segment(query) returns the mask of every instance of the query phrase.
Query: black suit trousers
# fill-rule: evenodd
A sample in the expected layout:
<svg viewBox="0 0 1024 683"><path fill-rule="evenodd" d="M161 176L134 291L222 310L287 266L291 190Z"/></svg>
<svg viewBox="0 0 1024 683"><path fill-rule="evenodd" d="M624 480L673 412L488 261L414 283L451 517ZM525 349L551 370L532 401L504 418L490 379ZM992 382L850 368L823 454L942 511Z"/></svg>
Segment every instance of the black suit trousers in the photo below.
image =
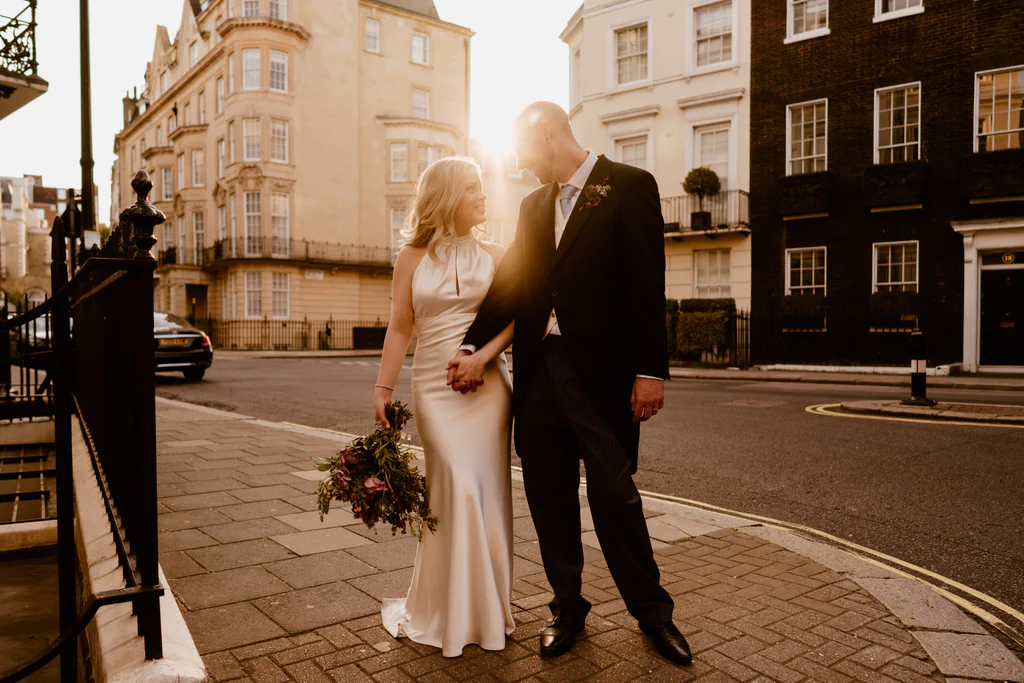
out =
<svg viewBox="0 0 1024 683"><path fill-rule="evenodd" d="M564 341L555 335L544 340L515 428L516 449L522 461L525 490L537 532L546 574L555 596L550 606L554 614L565 607L584 614L591 606L581 595L584 560L578 495L581 459L586 472L588 500L598 538L614 581L628 609L643 628L656 626L672 619L673 599L659 584L660 575L653 553L640 498L632 478L636 456L634 441L620 436L637 426L631 424L631 415L623 409L624 425L613 425L593 404Z"/></svg>

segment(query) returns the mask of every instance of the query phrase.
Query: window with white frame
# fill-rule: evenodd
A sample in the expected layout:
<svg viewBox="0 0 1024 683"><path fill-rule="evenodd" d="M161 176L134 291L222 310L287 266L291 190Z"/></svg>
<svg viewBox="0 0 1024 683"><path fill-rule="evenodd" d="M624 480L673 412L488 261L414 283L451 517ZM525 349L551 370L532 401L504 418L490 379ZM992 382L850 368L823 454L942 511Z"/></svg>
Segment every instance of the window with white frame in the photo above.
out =
<svg viewBox="0 0 1024 683"><path fill-rule="evenodd" d="M246 251L246 256L260 256L262 232L261 221L261 191L246 191L243 195L245 216L244 223Z"/></svg>
<svg viewBox="0 0 1024 683"><path fill-rule="evenodd" d="M243 90L257 90L261 87L260 68L260 51L258 48L242 50Z"/></svg>
<svg viewBox="0 0 1024 683"><path fill-rule="evenodd" d="M169 221L163 225L163 235L161 247L161 252L165 252L174 247L174 225Z"/></svg>
<svg viewBox="0 0 1024 683"><path fill-rule="evenodd" d="M648 25L644 23L639 25L620 29L615 32L616 52L617 84L622 85L635 82L648 80Z"/></svg>
<svg viewBox="0 0 1024 683"><path fill-rule="evenodd" d="M826 250L823 246L814 248L792 249L786 249L786 267L787 275L785 295L810 294L808 295L826 294Z"/></svg>
<svg viewBox="0 0 1024 683"><path fill-rule="evenodd" d="M1012 68L976 74L976 107L977 117L975 149L980 152L1024 148L1024 65Z"/></svg>
<svg viewBox="0 0 1024 683"><path fill-rule="evenodd" d="M228 67L227 90L228 93L233 93L235 90L235 64L234 53L228 56Z"/></svg>
<svg viewBox="0 0 1024 683"><path fill-rule="evenodd" d="M236 160L236 145L235 124L233 121L228 123L228 147L229 149L228 153L229 163L234 163Z"/></svg>
<svg viewBox="0 0 1024 683"><path fill-rule="evenodd" d="M191 155L192 186L203 186L205 183L205 162L203 150L192 150Z"/></svg>
<svg viewBox="0 0 1024 683"><path fill-rule="evenodd" d="M223 205L218 207L218 240L222 241L226 239L227 233L226 206Z"/></svg>
<svg viewBox="0 0 1024 683"><path fill-rule="evenodd" d="M701 299L714 298L731 298L730 249L714 249L712 250L694 250L694 283L693 290L695 298Z"/></svg>
<svg viewBox="0 0 1024 683"><path fill-rule="evenodd" d="M288 92L288 54L285 52L272 50L270 53L270 90L276 92Z"/></svg>
<svg viewBox="0 0 1024 683"><path fill-rule="evenodd" d="M175 131L177 127L177 118L176 114L173 114L168 117L168 121L167 125L168 129L168 133L169 135Z"/></svg>
<svg viewBox="0 0 1024 683"><path fill-rule="evenodd" d="M177 156L178 185L179 190L185 187L185 156L183 152Z"/></svg>
<svg viewBox="0 0 1024 683"><path fill-rule="evenodd" d="M234 192L231 192L228 197L227 207L228 213L228 219L230 228L231 248L231 253L233 256L236 246L236 238L238 233L237 228L237 213L236 196Z"/></svg>
<svg viewBox="0 0 1024 683"><path fill-rule="evenodd" d="M160 125L157 125L155 132L155 143L158 148L163 145L162 129Z"/></svg>
<svg viewBox="0 0 1024 683"><path fill-rule="evenodd" d="M918 292L918 244L915 240L908 242L884 243L874 243L874 274L873 291L878 292L901 291Z"/></svg>
<svg viewBox="0 0 1024 683"><path fill-rule="evenodd" d="M242 17L257 17L259 14L259 0L242 0Z"/></svg>
<svg viewBox="0 0 1024 683"><path fill-rule="evenodd" d="M246 318L252 319L262 317L263 313L262 298L262 272L245 272L244 284L245 312Z"/></svg>
<svg viewBox="0 0 1024 683"><path fill-rule="evenodd" d="M205 242L205 214L202 212L196 212L192 214L193 232L193 240L194 258L191 264L198 265L202 265L203 261L203 250Z"/></svg>
<svg viewBox="0 0 1024 683"><path fill-rule="evenodd" d="M733 61L733 0L728 1L702 6L694 10L695 44L695 63L698 68Z"/></svg>
<svg viewBox="0 0 1024 683"><path fill-rule="evenodd" d="M729 187L731 174L731 153L730 144L731 132L729 122L699 127L694 130L695 138L696 166L709 168L717 174L721 184L720 191L726 191Z"/></svg>
<svg viewBox="0 0 1024 683"><path fill-rule="evenodd" d="M616 142L616 149L618 160L622 163L644 169L648 169L648 147L649 139L648 135L641 135L618 140Z"/></svg>
<svg viewBox="0 0 1024 683"><path fill-rule="evenodd" d="M390 146L390 180L393 182L406 182L408 179L408 147L406 143L392 143Z"/></svg>
<svg viewBox="0 0 1024 683"><path fill-rule="evenodd" d="M572 57L571 76L571 106L577 106L582 100L582 69L581 48L577 48L573 53Z"/></svg>
<svg viewBox="0 0 1024 683"><path fill-rule="evenodd" d="M228 18L233 18L235 15L235 10L236 0L227 0L227 14Z"/></svg>
<svg viewBox="0 0 1024 683"><path fill-rule="evenodd" d="M423 33L414 31L412 39L412 62L419 64L426 65L430 64L430 35Z"/></svg>
<svg viewBox="0 0 1024 683"><path fill-rule="evenodd" d="M797 38L825 32L828 28L829 0L788 0L788 37Z"/></svg>
<svg viewBox="0 0 1024 683"><path fill-rule="evenodd" d="M794 105L790 105L787 109L787 175L796 175L823 171L827 170L827 99Z"/></svg>
<svg viewBox="0 0 1024 683"><path fill-rule="evenodd" d="M367 51L376 53L380 52L380 24L378 20L374 19L367 19L365 23L365 33L364 46Z"/></svg>
<svg viewBox="0 0 1024 683"><path fill-rule="evenodd" d="M428 163L432 164L437 161L444 157L445 153L445 149L440 146L430 146L428 149Z"/></svg>
<svg viewBox="0 0 1024 683"><path fill-rule="evenodd" d="M898 163L916 161L920 158L920 83L876 90L876 140L875 163L882 164Z"/></svg>
<svg viewBox="0 0 1024 683"><path fill-rule="evenodd" d="M198 122L201 126L206 123L206 98L205 91L201 91L198 96Z"/></svg>
<svg viewBox="0 0 1024 683"><path fill-rule="evenodd" d="M225 85L225 81L223 76L217 78L217 90L216 113L218 115L222 114L224 109Z"/></svg>
<svg viewBox="0 0 1024 683"><path fill-rule="evenodd" d="M189 64L190 68L195 65L198 61L199 57L199 48L198 41L193 41L189 47Z"/></svg>
<svg viewBox="0 0 1024 683"><path fill-rule="evenodd" d="M923 4L923 0L875 0L876 6L876 20L881 20L919 13L924 10Z"/></svg>
<svg viewBox="0 0 1024 683"><path fill-rule="evenodd" d="M272 236L272 255L286 257L289 253L289 239L290 235L289 214L289 193L274 192L271 196Z"/></svg>
<svg viewBox="0 0 1024 683"><path fill-rule="evenodd" d="M171 201L173 198L173 179L172 168L165 167L161 169L161 183L162 201Z"/></svg>
<svg viewBox="0 0 1024 683"><path fill-rule="evenodd" d="M430 92L420 88L412 88L412 116L421 119L430 119Z"/></svg>
<svg viewBox="0 0 1024 683"><path fill-rule="evenodd" d="M178 247L177 252L178 263L181 264L185 263L186 245L186 232L184 216L179 216L177 221L178 227Z"/></svg>
<svg viewBox="0 0 1024 683"><path fill-rule="evenodd" d="M257 161L261 159L261 131L260 120L257 118L245 118L243 122L243 160L248 161Z"/></svg>
<svg viewBox="0 0 1024 683"><path fill-rule="evenodd" d="M167 71L162 71L160 78L160 87L161 95L167 91L169 82L169 76Z"/></svg>
<svg viewBox="0 0 1024 683"><path fill-rule="evenodd" d="M192 122L191 103L186 103L184 106L184 126L191 126Z"/></svg>
<svg viewBox="0 0 1024 683"><path fill-rule="evenodd" d="M288 319L290 316L290 273L274 272L272 275L272 314L275 319Z"/></svg>
<svg viewBox="0 0 1024 683"><path fill-rule="evenodd" d="M271 121L271 160L276 162L287 163L289 159L289 122L275 119Z"/></svg>
<svg viewBox="0 0 1024 683"><path fill-rule="evenodd" d="M417 177L421 176L429 166L429 147L420 143L416 148L417 154Z"/></svg>
<svg viewBox="0 0 1024 683"><path fill-rule="evenodd" d="M223 178L225 173L225 166L226 146L224 138L220 138L217 142L218 178Z"/></svg>
<svg viewBox="0 0 1024 683"><path fill-rule="evenodd" d="M269 0L269 12L271 18L283 21L287 21L287 0Z"/></svg>
<svg viewBox="0 0 1024 683"><path fill-rule="evenodd" d="M406 221L408 217L408 209L404 208L390 208L391 235L391 244L392 262L394 262L403 243L402 231L406 229Z"/></svg>
<svg viewBox="0 0 1024 683"><path fill-rule="evenodd" d="M234 283L234 273L231 273L230 276L224 279L221 285L221 314L222 320L231 320L235 317L232 308L233 293L232 291Z"/></svg>

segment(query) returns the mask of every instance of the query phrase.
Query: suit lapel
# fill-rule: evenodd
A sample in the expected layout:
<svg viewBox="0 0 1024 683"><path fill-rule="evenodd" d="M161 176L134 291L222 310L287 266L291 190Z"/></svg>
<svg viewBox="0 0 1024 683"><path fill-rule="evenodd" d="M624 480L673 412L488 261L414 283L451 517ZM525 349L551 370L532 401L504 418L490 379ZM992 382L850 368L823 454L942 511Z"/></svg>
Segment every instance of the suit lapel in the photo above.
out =
<svg viewBox="0 0 1024 683"><path fill-rule="evenodd" d="M538 205L540 214L537 218L541 262L546 266L553 264L555 253L555 232L554 217L555 205L558 194L558 182L553 182L547 186L546 193Z"/></svg>
<svg viewBox="0 0 1024 683"><path fill-rule="evenodd" d="M581 193L566 224L555 254L554 262L557 263L569 249L589 218L599 207L584 208L587 202L586 193L586 186L600 183L610 176L611 163L605 156L601 155L588 178L584 188L581 188ZM552 204L552 222L554 208Z"/></svg>

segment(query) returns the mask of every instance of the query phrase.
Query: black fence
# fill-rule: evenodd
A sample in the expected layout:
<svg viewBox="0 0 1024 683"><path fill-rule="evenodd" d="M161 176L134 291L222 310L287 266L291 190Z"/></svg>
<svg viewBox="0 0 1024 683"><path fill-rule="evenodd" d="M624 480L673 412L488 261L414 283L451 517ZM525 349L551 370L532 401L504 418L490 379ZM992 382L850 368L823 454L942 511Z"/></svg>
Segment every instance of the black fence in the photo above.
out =
<svg viewBox="0 0 1024 683"><path fill-rule="evenodd" d="M0 683L12 683L32 674L59 655L62 683L78 681L77 639L102 606L131 602L147 659L162 658L159 599L163 592L158 576L154 347L153 342L153 280L156 263L151 254L153 228L165 218L145 199L152 187L148 175L141 171L132 183L139 200L121 214L121 221L99 255L89 258L69 283L66 239L61 219L55 219L52 235L51 283L54 296L41 305L0 324L0 333L20 339L31 337L27 332L44 321L50 348L11 356L11 364L32 362L34 371L46 373L50 386L46 390L54 421L55 439L60 635L47 650L13 672L0 673ZM78 598L79 557L76 551L72 438L73 413L78 415L93 472L100 488L124 582L122 588Z"/></svg>
<svg viewBox="0 0 1024 683"><path fill-rule="evenodd" d="M37 306L23 300L11 305L5 302L0 309L0 326L6 325L12 312L16 319L31 319L20 325L0 329L0 424L23 420L52 419L53 411L53 393L51 379L47 371L52 347L52 317L48 312L35 317L29 315ZM42 305L48 310L49 306L44 301Z"/></svg>
<svg viewBox="0 0 1024 683"><path fill-rule="evenodd" d="M382 349L388 322L379 321L312 320L281 320L267 319L245 320L220 320L212 319L196 321L196 325L208 333L215 348L229 350L268 350L297 351L375 349Z"/></svg>
<svg viewBox="0 0 1024 683"><path fill-rule="evenodd" d="M700 362L704 364L717 365L726 365L732 367L747 367L751 365L751 346L750 325L751 317L749 311L741 311L728 314L726 321L726 344L709 351L702 352L700 356Z"/></svg>
<svg viewBox="0 0 1024 683"><path fill-rule="evenodd" d="M696 196L689 195L661 198L661 204L666 233L674 233L691 232L697 230L717 230L749 226L749 194L741 190L728 190L711 197L705 197L701 203ZM708 225L694 225L694 213L703 211L710 214Z"/></svg>

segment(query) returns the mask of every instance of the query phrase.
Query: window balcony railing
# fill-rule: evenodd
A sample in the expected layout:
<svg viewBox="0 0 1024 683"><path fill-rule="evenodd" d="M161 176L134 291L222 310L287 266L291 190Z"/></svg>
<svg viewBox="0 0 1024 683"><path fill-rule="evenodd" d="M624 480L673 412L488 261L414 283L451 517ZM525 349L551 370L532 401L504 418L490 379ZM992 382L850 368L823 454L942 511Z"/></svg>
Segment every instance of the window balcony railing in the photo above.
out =
<svg viewBox="0 0 1024 683"><path fill-rule="evenodd" d="M741 190L728 190L711 197L705 197L701 203L696 196L688 195L662 198L661 203L666 235L695 232L704 232L710 230L745 229L749 227L749 193ZM703 220L698 216L694 225L694 214L703 211L710 215L710 222L706 225L699 224Z"/></svg>
<svg viewBox="0 0 1024 683"><path fill-rule="evenodd" d="M204 250L202 265L213 265L227 260L248 259L282 260L335 265L382 267L391 267L390 249L382 247L337 244L294 239L286 237L245 236L220 240Z"/></svg>
<svg viewBox="0 0 1024 683"><path fill-rule="evenodd" d="M0 72L7 72L15 75L37 77L37 69L38 65L35 39L36 21L36 0L27 0L25 7L12 17L0 14Z"/></svg>
<svg viewBox="0 0 1024 683"><path fill-rule="evenodd" d="M972 154L964 160L962 171L962 192L964 197L972 203L991 201L1002 199L1016 199L1024 195L1024 148L995 151L985 151Z"/></svg>

